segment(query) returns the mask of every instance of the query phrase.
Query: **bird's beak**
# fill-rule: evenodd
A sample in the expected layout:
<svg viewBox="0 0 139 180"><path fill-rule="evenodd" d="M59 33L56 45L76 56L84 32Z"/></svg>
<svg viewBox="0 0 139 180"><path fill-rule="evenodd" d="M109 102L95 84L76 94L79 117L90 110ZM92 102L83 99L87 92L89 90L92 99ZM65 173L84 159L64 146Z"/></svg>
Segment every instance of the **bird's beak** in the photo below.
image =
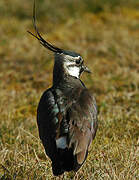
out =
<svg viewBox="0 0 139 180"><path fill-rule="evenodd" d="M86 66L84 65L83 64L82 68L84 72L91 73L90 69Z"/></svg>

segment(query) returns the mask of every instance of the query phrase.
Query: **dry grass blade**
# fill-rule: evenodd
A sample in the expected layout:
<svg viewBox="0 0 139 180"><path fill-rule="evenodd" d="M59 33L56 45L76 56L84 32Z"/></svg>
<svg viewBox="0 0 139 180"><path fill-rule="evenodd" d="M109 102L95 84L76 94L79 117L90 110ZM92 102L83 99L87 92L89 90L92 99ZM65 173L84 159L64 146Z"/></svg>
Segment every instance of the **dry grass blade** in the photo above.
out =
<svg viewBox="0 0 139 180"><path fill-rule="evenodd" d="M136 180L139 178L138 174L139 158L139 125L138 121L139 117L139 55L138 51L139 47L139 17L138 0L128 0L125 2L120 0L112 1L107 0L97 1L88 0L75 2L74 0L68 1L47 0L48 1L37 1L39 7L37 11L39 23L40 32L47 32L46 39L51 42L54 42L64 49L74 50L82 55L85 61L93 73L87 76L82 77L87 87L93 92L97 100L99 111L99 126L96 138L89 153L88 159L76 176L74 173L65 173L62 178L66 180L73 178L79 180L95 179L104 180L112 179L113 180ZM43 91L49 87L52 81L52 72L53 62L51 57L40 44L26 35L26 30L32 28L32 10L32 1L24 0L24 3L17 0L1 0L0 3L0 103L0 179L9 179L22 180L26 179L33 180L46 180L56 179L52 174L51 167L51 163L45 154L38 136L38 130L36 124L36 111L38 102ZM39 35L35 25L36 33L35 38L45 43ZM47 44L53 51L55 46Z"/></svg>

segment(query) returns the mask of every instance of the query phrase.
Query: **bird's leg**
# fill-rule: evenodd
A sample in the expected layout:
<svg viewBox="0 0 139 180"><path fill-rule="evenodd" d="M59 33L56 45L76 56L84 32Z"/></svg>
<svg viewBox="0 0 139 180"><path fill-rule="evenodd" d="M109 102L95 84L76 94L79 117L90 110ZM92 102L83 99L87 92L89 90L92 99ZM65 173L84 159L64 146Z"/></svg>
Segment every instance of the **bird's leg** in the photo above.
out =
<svg viewBox="0 0 139 180"><path fill-rule="evenodd" d="M62 174L61 179L64 180L64 174Z"/></svg>
<svg viewBox="0 0 139 180"><path fill-rule="evenodd" d="M74 175L74 180L79 180L79 177L77 171Z"/></svg>
<svg viewBox="0 0 139 180"><path fill-rule="evenodd" d="M57 177L55 177L55 180L64 180L64 174L61 175Z"/></svg>

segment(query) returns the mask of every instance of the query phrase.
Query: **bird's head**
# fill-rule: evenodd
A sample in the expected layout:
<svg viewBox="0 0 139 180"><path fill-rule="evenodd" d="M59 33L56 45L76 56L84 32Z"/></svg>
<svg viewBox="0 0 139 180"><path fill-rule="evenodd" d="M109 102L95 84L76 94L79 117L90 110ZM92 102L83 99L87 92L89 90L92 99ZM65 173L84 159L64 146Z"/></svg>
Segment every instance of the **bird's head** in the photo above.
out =
<svg viewBox="0 0 139 180"><path fill-rule="evenodd" d="M64 73L67 75L73 76L77 78L79 78L82 72L86 72L90 73L90 70L84 65L84 61L82 57L81 58L80 54L70 51L68 51L62 50L62 53L57 53L55 54L55 58L56 64L58 64L60 60L63 67Z"/></svg>
<svg viewBox="0 0 139 180"><path fill-rule="evenodd" d="M60 65L63 70L64 74L76 77L76 78L80 78L80 76L82 72L86 72L90 73L91 71L84 65L84 61L80 54L71 51L67 51L59 48L55 46L43 39L43 38L40 34L36 25L35 5L35 0L34 2L33 15L33 23L36 34L34 35L32 32L28 31L27 32L31 34L33 36L46 48L55 53L55 65L58 66L54 68L59 68Z"/></svg>

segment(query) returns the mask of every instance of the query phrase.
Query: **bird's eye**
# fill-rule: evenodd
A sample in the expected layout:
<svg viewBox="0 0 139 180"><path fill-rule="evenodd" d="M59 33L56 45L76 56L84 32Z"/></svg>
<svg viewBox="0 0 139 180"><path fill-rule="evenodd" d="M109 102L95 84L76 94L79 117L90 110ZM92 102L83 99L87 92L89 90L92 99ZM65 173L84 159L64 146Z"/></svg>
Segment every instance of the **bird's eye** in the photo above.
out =
<svg viewBox="0 0 139 180"><path fill-rule="evenodd" d="M80 58L76 60L76 64L80 64L82 60L81 56Z"/></svg>

